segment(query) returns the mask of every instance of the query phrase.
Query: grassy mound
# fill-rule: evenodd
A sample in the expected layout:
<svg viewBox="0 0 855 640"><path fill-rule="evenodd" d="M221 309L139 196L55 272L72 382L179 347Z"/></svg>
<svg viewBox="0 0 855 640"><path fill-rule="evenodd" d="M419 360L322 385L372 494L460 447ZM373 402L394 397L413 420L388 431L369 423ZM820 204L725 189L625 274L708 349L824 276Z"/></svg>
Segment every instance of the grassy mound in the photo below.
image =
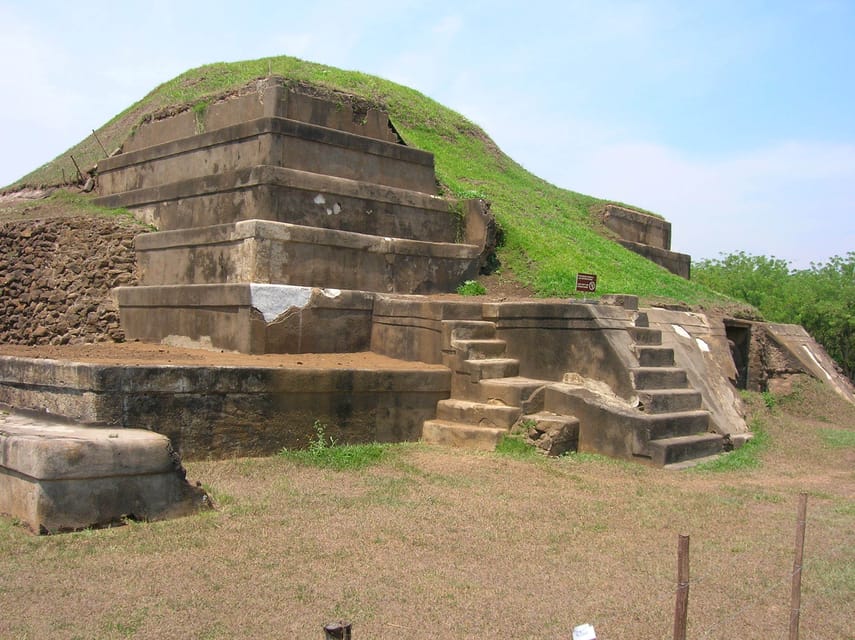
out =
<svg viewBox="0 0 855 640"><path fill-rule="evenodd" d="M103 154L101 143L109 150L118 147L143 120L158 112L194 107L245 86L256 79L272 75L282 76L289 83L311 86L316 93L345 93L386 110L407 144L434 153L440 187L455 197L482 197L492 202L494 212L505 233L505 243L498 254L502 264L527 286L542 296L574 296L576 272L596 273L599 277L599 294L634 293L650 302L660 300L678 301L693 305L720 305L727 300L707 288L685 280L622 248L602 225L598 213L606 201L558 188L535 176L504 154L480 128L462 116L411 89L364 73L345 71L286 56L242 62L210 64L187 72L162 85L102 127L96 133L55 159L15 183L12 188L59 184L77 174L68 155L73 155L81 168L93 165Z"/></svg>

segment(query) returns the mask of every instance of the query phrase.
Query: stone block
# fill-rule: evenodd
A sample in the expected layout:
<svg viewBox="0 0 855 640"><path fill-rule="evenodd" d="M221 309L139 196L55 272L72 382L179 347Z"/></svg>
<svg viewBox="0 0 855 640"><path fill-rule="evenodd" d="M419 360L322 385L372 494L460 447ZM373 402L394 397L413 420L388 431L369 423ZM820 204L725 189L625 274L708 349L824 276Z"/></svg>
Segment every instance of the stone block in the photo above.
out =
<svg viewBox="0 0 855 640"><path fill-rule="evenodd" d="M606 205L603 215L603 222L610 229L614 231L624 240L668 251L671 247L671 224L663 219L615 205Z"/></svg>
<svg viewBox="0 0 855 640"><path fill-rule="evenodd" d="M55 423L32 417L7 414L0 417L0 511L18 519L34 531L50 533L106 525L126 517L143 520L154 520L190 514L209 504L206 494L186 481L183 469L166 436L143 430L85 427L76 425Z"/></svg>

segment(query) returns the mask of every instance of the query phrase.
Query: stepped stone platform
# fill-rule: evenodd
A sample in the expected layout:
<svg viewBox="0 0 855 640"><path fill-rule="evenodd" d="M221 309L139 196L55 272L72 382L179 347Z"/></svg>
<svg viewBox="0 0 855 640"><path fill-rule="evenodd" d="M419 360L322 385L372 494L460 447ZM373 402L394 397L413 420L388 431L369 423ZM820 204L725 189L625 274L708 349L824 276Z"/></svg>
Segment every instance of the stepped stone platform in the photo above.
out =
<svg viewBox="0 0 855 640"><path fill-rule="evenodd" d="M486 202L454 202L437 197L433 154L404 146L385 114L344 101L336 104L294 92L270 78L246 94L142 125L122 153L98 163L98 204L127 207L160 230L137 237L135 245L140 286L116 290L123 329L129 338L238 350L248 353L361 351L367 349L371 328L371 307L375 293L432 294L454 291L461 282L476 277L490 253L493 224Z"/></svg>
<svg viewBox="0 0 855 640"><path fill-rule="evenodd" d="M383 296L376 301L372 346L398 358L431 358L444 364L452 372L451 399L438 402L435 418L426 421L421 435L426 442L482 449L493 449L502 438L518 432L553 456L570 450L597 452L659 466L669 466L716 454L749 435L738 409L740 401L722 369L728 362L712 354L728 347L722 327L704 332L706 351L699 347L700 338L690 338L684 348L676 349L663 343L663 333L676 334L678 325L651 329L650 310L638 310L636 299L625 295L599 304L558 301L471 302ZM690 372L703 372L695 387L689 385ZM679 314L675 321L696 323L691 314Z"/></svg>
<svg viewBox="0 0 855 640"><path fill-rule="evenodd" d="M340 443L413 441L492 450L507 435L520 435L551 456L574 450L600 453L662 467L682 468L750 438L733 383L751 377L751 351L751 326L710 320L701 314L640 308L634 296L605 296L599 301L477 299L448 295L490 263L497 233L487 202L440 199L432 154L405 146L386 114L344 96L323 100L291 90L270 77L231 96L143 123L118 153L97 165L98 204L127 208L159 230L134 239L139 285L114 289L127 344L56 347L49 357L0 344L0 404L39 414L39 419L0 415L0 509L43 531L72 529L130 516L149 519L193 511L205 495L187 484L172 448L187 459L261 455L309 444L319 422ZM688 278L689 258L670 251L670 225L665 221L610 205L604 219L625 245ZM828 362L803 334L773 325L769 340L794 353L788 360L832 379ZM75 423L56 425L54 415Z"/></svg>
<svg viewBox="0 0 855 640"><path fill-rule="evenodd" d="M98 166L98 187L101 193L114 194L134 191L216 174L223 171L263 165L268 165L400 188L428 194L436 194L436 186L432 154L398 144L364 137L308 123L275 117L265 117L122 154L101 161Z"/></svg>
<svg viewBox="0 0 855 640"><path fill-rule="evenodd" d="M206 493L186 481L184 471L166 436L140 429L95 428L57 422L41 417L0 413L0 513L15 517L34 532L51 533L114 523L126 517L143 520L153 520L187 515L210 506Z"/></svg>

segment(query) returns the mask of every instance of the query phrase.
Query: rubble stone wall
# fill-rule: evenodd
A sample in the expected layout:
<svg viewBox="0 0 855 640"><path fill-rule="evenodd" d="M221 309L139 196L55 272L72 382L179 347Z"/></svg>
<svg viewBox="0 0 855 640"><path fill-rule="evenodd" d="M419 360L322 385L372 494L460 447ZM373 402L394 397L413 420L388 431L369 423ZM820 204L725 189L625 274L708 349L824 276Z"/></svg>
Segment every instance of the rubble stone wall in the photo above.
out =
<svg viewBox="0 0 855 640"><path fill-rule="evenodd" d="M122 342L125 335L120 327L118 310L110 292L114 287L137 284L133 237L143 229L130 221L94 217L60 218L10 222L0 225L0 343L29 345L104 342Z"/></svg>

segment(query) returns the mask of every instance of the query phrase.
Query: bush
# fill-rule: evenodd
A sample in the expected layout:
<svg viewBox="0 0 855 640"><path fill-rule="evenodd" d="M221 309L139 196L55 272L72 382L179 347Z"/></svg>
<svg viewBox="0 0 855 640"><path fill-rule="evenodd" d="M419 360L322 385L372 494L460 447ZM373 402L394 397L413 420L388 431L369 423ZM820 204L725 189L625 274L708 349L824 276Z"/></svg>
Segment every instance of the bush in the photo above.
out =
<svg viewBox="0 0 855 640"><path fill-rule="evenodd" d="M480 296L486 294L486 289L482 284L474 280L467 280L457 288L457 294L465 296Z"/></svg>

